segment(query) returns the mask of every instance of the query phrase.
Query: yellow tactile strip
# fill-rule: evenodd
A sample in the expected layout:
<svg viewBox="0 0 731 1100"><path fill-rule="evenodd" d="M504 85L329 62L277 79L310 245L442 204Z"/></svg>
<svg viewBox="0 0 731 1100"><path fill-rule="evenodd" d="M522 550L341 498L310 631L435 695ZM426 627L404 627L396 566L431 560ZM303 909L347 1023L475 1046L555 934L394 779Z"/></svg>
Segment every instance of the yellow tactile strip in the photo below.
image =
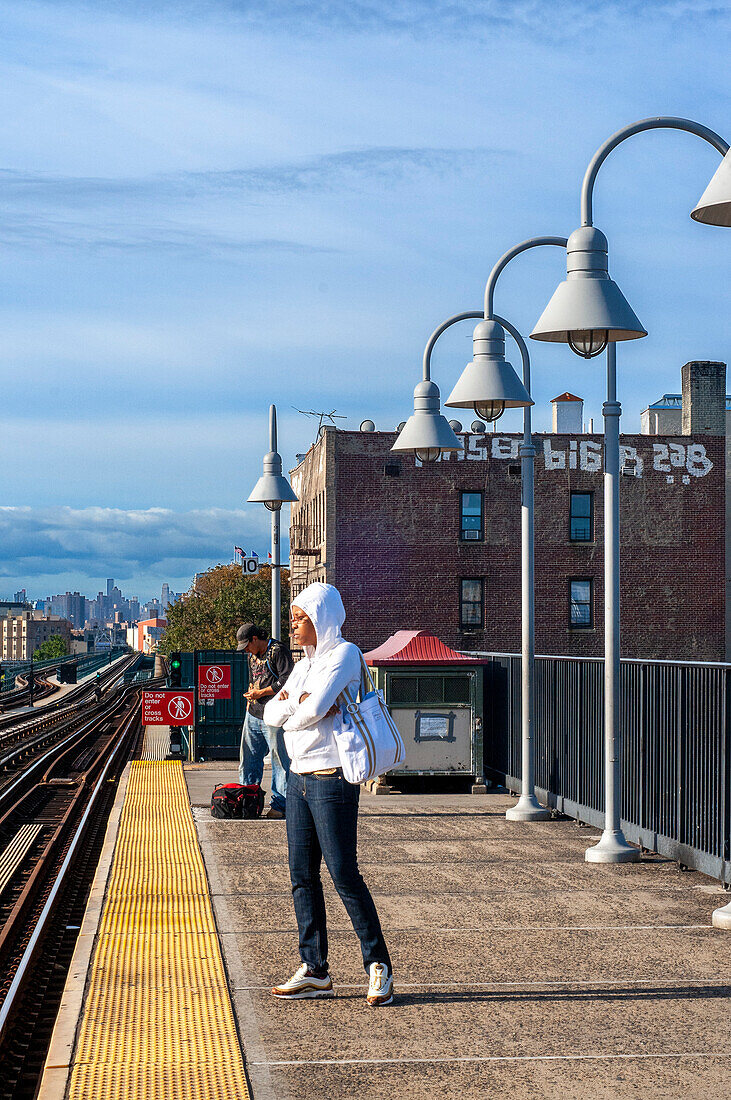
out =
<svg viewBox="0 0 731 1100"><path fill-rule="evenodd" d="M180 762L136 761L132 766L90 980L68 1095L71 1100L157 1100L168 1096L180 1100L245 1100L249 1095L205 874Z"/></svg>

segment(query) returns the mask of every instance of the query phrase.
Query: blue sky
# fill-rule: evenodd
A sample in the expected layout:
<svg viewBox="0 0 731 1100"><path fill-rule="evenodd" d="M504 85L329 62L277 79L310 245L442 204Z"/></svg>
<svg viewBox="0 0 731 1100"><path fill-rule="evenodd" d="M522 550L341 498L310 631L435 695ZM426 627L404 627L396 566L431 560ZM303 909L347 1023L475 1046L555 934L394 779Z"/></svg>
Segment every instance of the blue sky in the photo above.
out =
<svg viewBox="0 0 731 1100"><path fill-rule="evenodd" d="M481 305L485 278L505 249L532 234L569 234L578 224L580 179L595 148L619 126L652 114L693 116L729 138L728 5L692 0L593 2L375 0L369 3L207 2L0 2L2 125L0 129L0 365L3 395L0 595L24 585L34 597L75 587L93 594L108 576L144 599L167 581L186 588L194 571L229 557L234 542L266 554L268 515L244 502L260 471L270 400L278 401L284 466L313 439L313 424L292 408L338 409L353 429L367 416L389 430L408 415L425 339L442 318ZM610 241L610 270L651 335L618 352L624 431L638 431L640 410L665 391L678 391L681 364L689 359L728 359L731 233L693 223L688 216L719 162L714 149L688 134L657 132L634 138L614 153L598 176L594 218ZM536 430L550 426L550 399L567 388L585 398L585 416L601 419L602 362L586 364L562 348L532 344ZM561 250L545 248L515 261L499 282L495 308L529 332L565 269ZM445 335L434 356L434 375L446 395L470 355L469 324ZM518 430L516 413L499 426Z"/></svg>

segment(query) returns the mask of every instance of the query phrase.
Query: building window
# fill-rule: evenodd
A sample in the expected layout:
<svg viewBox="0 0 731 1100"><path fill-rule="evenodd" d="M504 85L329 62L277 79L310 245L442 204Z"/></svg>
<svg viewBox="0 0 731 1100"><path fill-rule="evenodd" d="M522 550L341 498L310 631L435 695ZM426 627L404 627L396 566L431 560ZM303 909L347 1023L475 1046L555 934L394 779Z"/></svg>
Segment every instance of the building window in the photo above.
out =
<svg viewBox="0 0 731 1100"><path fill-rule="evenodd" d="M483 621L483 583L481 578L463 578L460 582L460 627L465 628L481 628Z"/></svg>
<svg viewBox="0 0 731 1100"><path fill-rule="evenodd" d="M570 492L570 541L590 542L593 540L593 493L579 492Z"/></svg>
<svg viewBox="0 0 731 1100"><path fill-rule="evenodd" d="M573 579L569 581L570 611L569 621L572 628L585 628L593 626L593 579Z"/></svg>
<svg viewBox="0 0 731 1100"><path fill-rule="evenodd" d="M483 494L479 492L461 492L461 541L468 541L483 540Z"/></svg>

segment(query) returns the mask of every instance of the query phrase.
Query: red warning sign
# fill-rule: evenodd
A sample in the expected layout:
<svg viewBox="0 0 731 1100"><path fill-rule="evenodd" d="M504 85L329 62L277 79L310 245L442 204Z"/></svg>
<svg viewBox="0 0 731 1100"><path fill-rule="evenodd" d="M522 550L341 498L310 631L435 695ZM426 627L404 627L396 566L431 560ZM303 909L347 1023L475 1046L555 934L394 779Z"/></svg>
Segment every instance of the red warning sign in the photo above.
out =
<svg viewBox="0 0 731 1100"><path fill-rule="evenodd" d="M198 666L198 697L201 702L210 700L225 699L231 699L231 666L227 664L208 664Z"/></svg>
<svg viewBox="0 0 731 1100"><path fill-rule="evenodd" d="M193 724L195 703L193 691L168 690L164 691L142 691L142 725L157 725L180 726Z"/></svg>

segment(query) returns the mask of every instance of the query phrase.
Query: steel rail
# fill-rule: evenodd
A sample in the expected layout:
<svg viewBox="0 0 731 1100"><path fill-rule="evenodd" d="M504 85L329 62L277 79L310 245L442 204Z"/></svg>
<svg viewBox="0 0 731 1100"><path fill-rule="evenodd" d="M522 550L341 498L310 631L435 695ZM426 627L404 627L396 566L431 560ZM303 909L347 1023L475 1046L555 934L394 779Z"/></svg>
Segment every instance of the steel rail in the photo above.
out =
<svg viewBox="0 0 731 1100"><path fill-rule="evenodd" d="M36 727L41 728L53 723L49 719L57 720L73 711L86 702L87 696L92 694L96 686L96 681L91 680L72 689L60 699L38 711L28 714L23 717L13 714L0 718L0 743L29 731ZM105 669L105 674L99 682L106 686L125 671L131 661L111 671Z"/></svg>
<svg viewBox="0 0 731 1100"><path fill-rule="evenodd" d="M34 962L36 953L59 894L64 885L83 835L100 793L106 782L108 774L118 755L125 746L132 727L138 716L139 704L133 707L112 749L92 792L72 839L65 857L23 954L0 1010L0 1042L2 1042L8 1023L11 1018L16 999L22 991L27 974Z"/></svg>

